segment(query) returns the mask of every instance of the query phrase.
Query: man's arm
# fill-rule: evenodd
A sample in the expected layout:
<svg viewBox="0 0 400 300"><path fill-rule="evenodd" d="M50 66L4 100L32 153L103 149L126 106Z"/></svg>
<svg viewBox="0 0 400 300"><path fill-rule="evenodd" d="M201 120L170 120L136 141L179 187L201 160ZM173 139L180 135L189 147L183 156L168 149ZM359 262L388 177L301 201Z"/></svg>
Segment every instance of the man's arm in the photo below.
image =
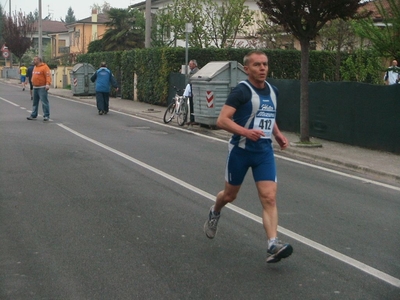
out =
<svg viewBox="0 0 400 300"><path fill-rule="evenodd" d="M114 88L118 89L118 84L113 74L111 73L110 72L111 77L110 75L110 80L111 84Z"/></svg>
<svg viewBox="0 0 400 300"><path fill-rule="evenodd" d="M283 151L285 149L289 146L289 143L287 139L280 131L275 121L273 130L273 134L275 138L275 139Z"/></svg>
<svg viewBox="0 0 400 300"><path fill-rule="evenodd" d="M51 72L49 67L47 65L45 69L46 85L46 86L47 91L50 87L51 83Z"/></svg>
<svg viewBox="0 0 400 300"><path fill-rule="evenodd" d="M253 141L257 141L260 137L265 136L264 132L262 130L254 129L248 129L241 126L234 122L232 118L236 110L235 108L228 105L224 105L221 110L221 111L217 120L217 126L222 129L224 129L229 132L235 134L245 137Z"/></svg>
<svg viewBox="0 0 400 300"><path fill-rule="evenodd" d="M97 71L91 76L90 80L94 83L96 81L97 77Z"/></svg>

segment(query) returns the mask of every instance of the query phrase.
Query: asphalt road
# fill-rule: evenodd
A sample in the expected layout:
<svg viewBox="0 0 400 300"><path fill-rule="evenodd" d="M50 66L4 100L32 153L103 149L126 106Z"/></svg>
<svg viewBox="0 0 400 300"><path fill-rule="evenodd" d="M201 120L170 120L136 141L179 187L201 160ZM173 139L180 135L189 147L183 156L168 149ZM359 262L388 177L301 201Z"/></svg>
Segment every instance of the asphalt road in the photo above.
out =
<svg viewBox="0 0 400 300"><path fill-rule="evenodd" d="M227 146L226 142L199 135L174 127L115 112L99 117L94 106L50 96L51 122L25 120L32 108L28 93L0 83L0 299L394 299L400 299L400 242L399 231L400 189L381 186L343 174L282 158L277 159L279 182L278 201L280 217L280 238L294 246L293 256L276 264L265 264L266 241L260 220L261 210L250 171L236 202L222 213L217 238L208 241L202 228L215 195L222 187Z"/></svg>

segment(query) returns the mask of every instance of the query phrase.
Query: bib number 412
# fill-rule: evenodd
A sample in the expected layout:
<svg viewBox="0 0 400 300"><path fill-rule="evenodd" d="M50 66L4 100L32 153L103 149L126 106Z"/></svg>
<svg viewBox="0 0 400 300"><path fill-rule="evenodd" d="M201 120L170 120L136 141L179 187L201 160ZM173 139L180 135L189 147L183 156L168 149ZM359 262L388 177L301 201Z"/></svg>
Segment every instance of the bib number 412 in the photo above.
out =
<svg viewBox="0 0 400 300"><path fill-rule="evenodd" d="M260 119L258 126L261 130L268 131L269 131L273 128L271 128L272 124L272 120L268 119Z"/></svg>

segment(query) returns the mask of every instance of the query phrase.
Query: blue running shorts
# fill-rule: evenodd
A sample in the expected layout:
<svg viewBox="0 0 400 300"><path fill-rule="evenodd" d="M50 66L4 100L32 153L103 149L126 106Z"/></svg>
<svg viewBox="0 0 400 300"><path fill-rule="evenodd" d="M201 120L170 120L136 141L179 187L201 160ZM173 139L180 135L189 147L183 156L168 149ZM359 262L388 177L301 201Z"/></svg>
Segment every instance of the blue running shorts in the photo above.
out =
<svg viewBox="0 0 400 300"><path fill-rule="evenodd" d="M255 182L262 181L270 181L277 182L275 158L272 146L267 151L259 152L251 152L230 144L225 173L225 180L232 185L241 185L243 181L248 169L252 168L253 177Z"/></svg>

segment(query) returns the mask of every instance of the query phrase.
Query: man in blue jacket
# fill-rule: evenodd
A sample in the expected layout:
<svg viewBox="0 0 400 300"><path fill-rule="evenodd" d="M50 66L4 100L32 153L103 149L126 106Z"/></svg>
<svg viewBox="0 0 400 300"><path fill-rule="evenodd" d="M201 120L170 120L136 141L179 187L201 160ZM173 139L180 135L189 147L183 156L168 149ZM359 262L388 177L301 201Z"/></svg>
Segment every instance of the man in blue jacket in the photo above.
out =
<svg viewBox="0 0 400 300"><path fill-rule="evenodd" d="M99 115L107 114L109 110L109 104L110 84L118 91L118 85L116 80L111 71L107 67L106 63L102 62L99 69L92 75L91 79L92 83L96 81L95 92L96 90L96 101Z"/></svg>

